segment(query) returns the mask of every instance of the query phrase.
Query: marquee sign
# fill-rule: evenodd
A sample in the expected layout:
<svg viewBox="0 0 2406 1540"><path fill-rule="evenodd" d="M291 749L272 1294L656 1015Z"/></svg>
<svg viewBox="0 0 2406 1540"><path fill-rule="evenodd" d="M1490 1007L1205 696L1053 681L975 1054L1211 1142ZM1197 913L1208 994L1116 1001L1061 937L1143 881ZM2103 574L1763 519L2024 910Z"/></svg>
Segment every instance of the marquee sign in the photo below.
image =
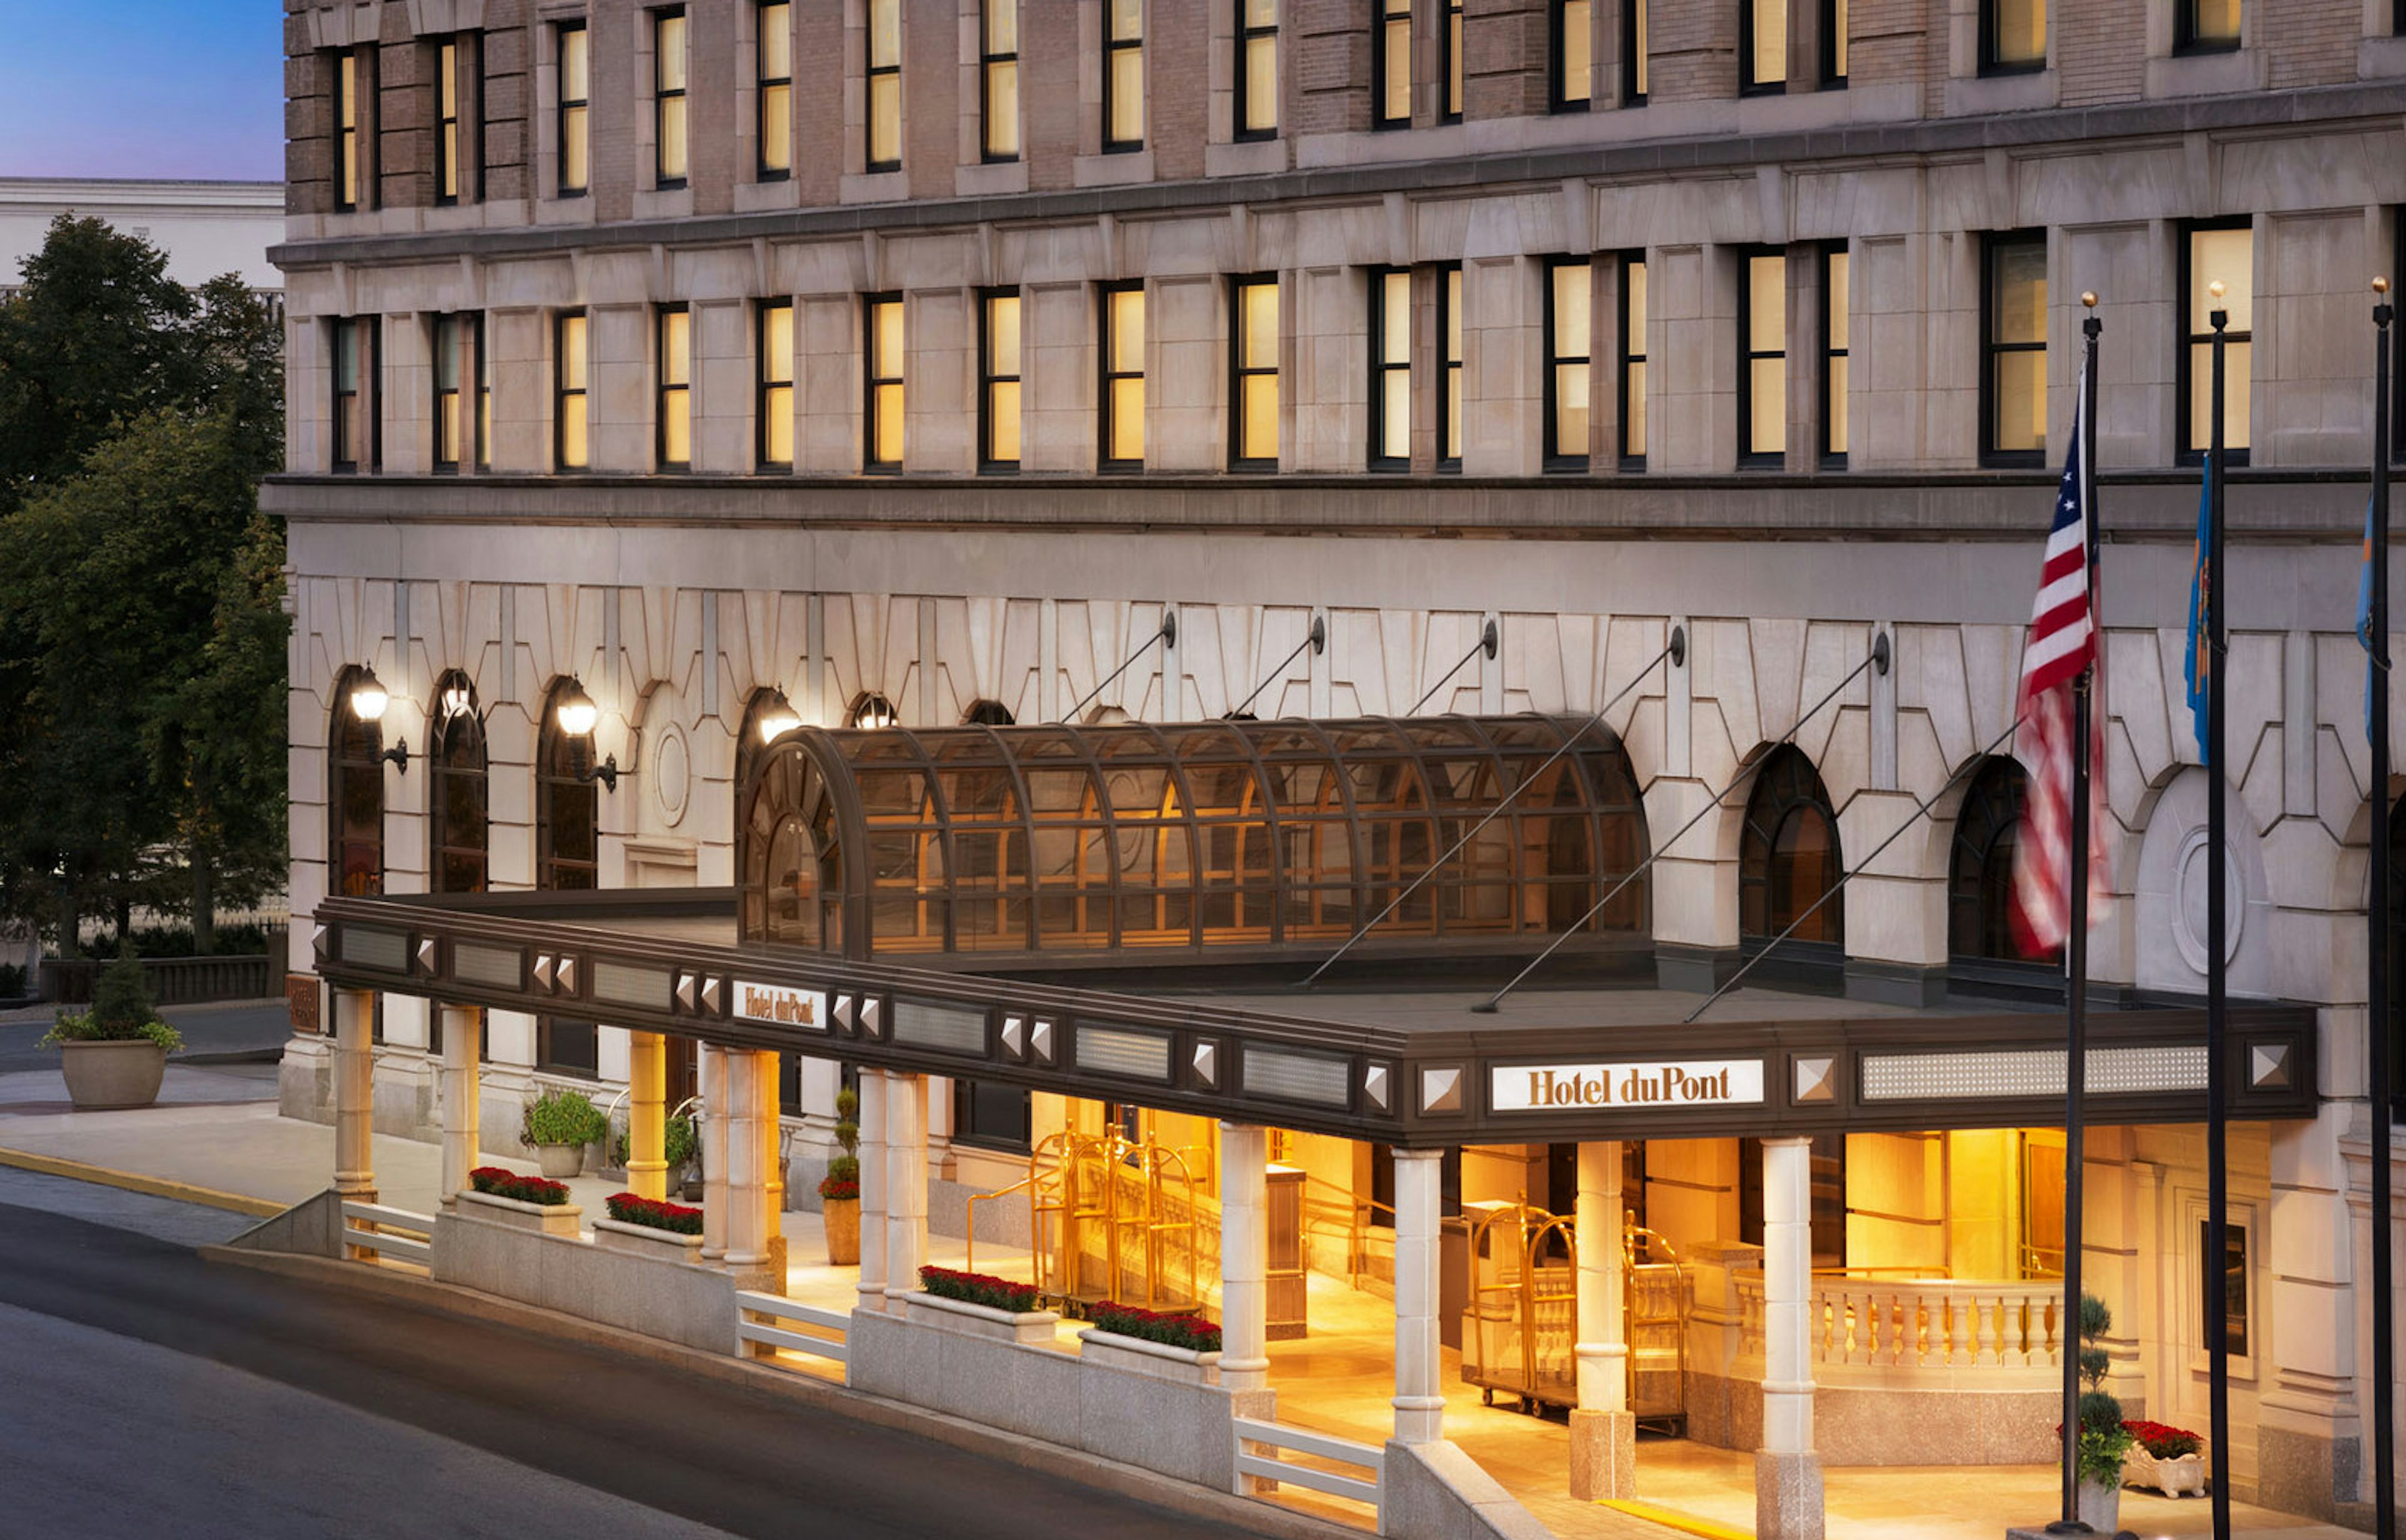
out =
<svg viewBox="0 0 2406 1540"><path fill-rule="evenodd" d="M1764 1101L1762 1062L1759 1059L1720 1061L1648 1061L1624 1063L1491 1067L1491 1106L1495 1112L1541 1112L1619 1107L1648 1109L1756 1104Z"/></svg>
<svg viewBox="0 0 2406 1540"><path fill-rule="evenodd" d="M822 1029L819 1013L821 996L817 991L737 980L734 983L733 1015L740 1020L815 1029Z"/></svg>

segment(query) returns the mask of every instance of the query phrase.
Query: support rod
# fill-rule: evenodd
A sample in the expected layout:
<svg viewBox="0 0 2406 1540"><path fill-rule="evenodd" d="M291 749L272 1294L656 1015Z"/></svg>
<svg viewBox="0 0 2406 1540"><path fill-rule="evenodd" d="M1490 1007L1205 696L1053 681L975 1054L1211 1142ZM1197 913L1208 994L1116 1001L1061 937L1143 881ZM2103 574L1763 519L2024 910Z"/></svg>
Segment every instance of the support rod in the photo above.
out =
<svg viewBox="0 0 2406 1540"><path fill-rule="evenodd" d="M1495 621L1490 620L1483 625L1479 642L1423 694L1408 713L1407 717L1416 717L1432 698L1474 659L1482 656L1491 659L1496 656L1500 638Z"/></svg>
<svg viewBox="0 0 2406 1540"><path fill-rule="evenodd" d="M1084 708L1155 645L1166 643L1174 645L1177 634L1176 615L1174 611L1166 613L1159 629L1099 683L1085 696L1080 699L1061 719L1075 724Z"/></svg>
<svg viewBox="0 0 2406 1540"><path fill-rule="evenodd" d="M1322 617L1315 615L1306 640L1292 652L1240 702L1227 713L1230 718L1241 717L1252 704L1269 685L1282 678L1293 662L1308 649L1316 655L1324 651L1326 639L1325 622Z"/></svg>

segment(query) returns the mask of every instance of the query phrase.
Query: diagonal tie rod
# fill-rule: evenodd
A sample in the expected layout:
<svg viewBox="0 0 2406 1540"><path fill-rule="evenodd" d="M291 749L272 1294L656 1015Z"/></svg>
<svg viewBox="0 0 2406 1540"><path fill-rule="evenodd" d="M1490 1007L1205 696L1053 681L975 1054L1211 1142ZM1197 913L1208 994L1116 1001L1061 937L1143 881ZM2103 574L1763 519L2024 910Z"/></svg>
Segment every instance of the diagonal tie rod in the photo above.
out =
<svg viewBox="0 0 2406 1540"><path fill-rule="evenodd" d="M1499 633L1495 621L1490 620L1483 625L1479 641L1419 699L1406 715L1415 718L1433 697L1475 658L1482 656L1492 659L1496 656L1499 643Z"/></svg>
<svg viewBox="0 0 2406 1540"><path fill-rule="evenodd" d="M1074 724L1084 708L1155 645L1166 643L1174 645L1178 635L1175 611L1169 611L1165 614L1159 629L1089 692L1076 702L1061 720Z"/></svg>
<svg viewBox="0 0 2406 1540"><path fill-rule="evenodd" d="M1323 617L1314 616L1306 640L1292 652L1240 702L1226 714L1232 718L1240 717L1269 685L1282 678L1293 662L1308 649L1317 655L1325 650L1326 629Z"/></svg>

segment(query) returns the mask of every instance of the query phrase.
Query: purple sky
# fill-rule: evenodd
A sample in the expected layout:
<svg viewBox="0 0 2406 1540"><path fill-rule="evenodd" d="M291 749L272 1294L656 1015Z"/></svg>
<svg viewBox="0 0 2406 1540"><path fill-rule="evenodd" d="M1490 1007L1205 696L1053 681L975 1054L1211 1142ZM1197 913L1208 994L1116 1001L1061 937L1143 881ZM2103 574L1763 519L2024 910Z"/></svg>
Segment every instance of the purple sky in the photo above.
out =
<svg viewBox="0 0 2406 1540"><path fill-rule="evenodd" d="M0 0L0 176L280 180L282 176L281 4L265 0Z"/></svg>

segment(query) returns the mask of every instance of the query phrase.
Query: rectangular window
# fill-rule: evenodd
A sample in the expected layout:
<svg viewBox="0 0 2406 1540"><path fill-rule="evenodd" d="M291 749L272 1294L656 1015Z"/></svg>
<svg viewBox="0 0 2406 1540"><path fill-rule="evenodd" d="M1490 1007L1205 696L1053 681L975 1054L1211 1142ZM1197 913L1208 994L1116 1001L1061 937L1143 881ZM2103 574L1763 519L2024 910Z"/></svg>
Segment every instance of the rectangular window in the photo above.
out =
<svg viewBox="0 0 2406 1540"><path fill-rule="evenodd" d="M1849 254L1843 243L1823 247L1820 262L1822 332L1819 374L1820 418L1822 426L1821 463L1827 468L1844 468L1849 446L1848 350L1850 325Z"/></svg>
<svg viewBox="0 0 2406 1540"><path fill-rule="evenodd" d="M555 464L561 471L583 470L589 464L587 318L582 310L559 313L555 324Z"/></svg>
<svg viewBox="0 0 2406 1540"><path fill-rule="evenodd" d="M1784 92L1787 78L1788 31L1786 7L1789 0L1740 0L1740 87L1742 94L1770 94Z"/></svg>
<svg viewBox="0 0 2406 1540"><path fill-rule="evenodd" d="M1822 88L1841 87L1847 82L1848 61L1848 0L1819 0L1819 40L1820 81Z"/></svg>
<svg viewBox="0 0 2406 1540"><path fill-rule="evenodd" d="M657 317L658 377L656 411L658 464L661 471L683 471L690 468L692 433L692 377L691 315L686 305L681 304L659 306Z"/></svg>
<svg viewBox="0 0 2406 1540"><path fill-rule="evenodd" d="M2047 279L2045 234L2042 232L1988 235L1985 256L1983 311L1983 463L2002 467L2044 465L2047 441L2046 352Z"/></svg>
<svg viewBox="0 0 2406 1540"><path fill-rule="evenodd" d="M757 71L757 144L756 177L761 182L784 181L791 177L793 146L793 100L791 6L788 0L770 0L758 7Z"/></svg>
<svg viewBox="0 0 2406 1540"><path fill-rule="evenodd" d="M361 110L364 62L359 50L344 50L334 57L334 118L336 128L336 155L334 205L337 211L353 211L361 205L365 177L362 156Z"/></svg>
<svg viewBox="0 0 2406 1540"><path fill-rule="evenodd" d="M866 170L875 172L899 169L901 162L901 36L900 0L868 0L867 79L868 92L865 155Z"/></svg>
<svg viewBox="0 0 2406 1540"><path fill-rule="evenodd" d="M2202 1304L2199 1341L2201 1347L2211 1341L2213 1313L2219 1307L2225 1316L2225 1349L2234 1358L2244 1359L2250 1355L2248 1298L2248 1226L2234 1219L2225 1221L2225 1254L2217 1266L2211 1251L2211 1221L2201 1219L2198 1225L2198 1255L2204 1261Z"/></svg>
<svg viewBox="0 0 2406 1540"><path fill-rule="evenodd" d="M1020 154L1020 126L1017 37L1018 0L983 0L981 68L983 125L982 156L986 162L1016 162Z"/></svg>
<svg viewBox="0 0 2406 1540"><path fill-rule="evenodd" d="M558 195L564 198L585 195L589 188L590 170L589 148L589 36L584 21L561 22L557 28L559 94L558 120Z"/></svg>
<svg viewBox="0 0 2406 1540"><path fill-rule="evenodd" d="M2245 464L2249 446L2253 265L2252 227L2244 220L2183 226L2181 263L2185 342L2180 359L2182 417L2181 455L2185 462L2197 463L2210 448L2212 437L2212 313L2218 305L2227 311L2225 409L2223 420L2226 463ZM2226 290L2219 303L2213 296L2210 286L2218 280Z"/></svg>
<svg viewBox="0 0 2406 1540"><path fill-rule="evenodd" d="M1441 396L1437 469L1442 472L1457 473L1462 469L1464 363L1462 292L1463 270L1458 262L1440 268L1439 329L1444 353L1444 379Z"/></svg>
<svg viewBox="0 0 2406 1540"><path fill-rule="evenodd" d="M1648 448L1647 385L1649 303L1648 266L1641 253L1622 258L1618 332L1617 406L1620 424L1619 467L1633 472L1644 470Z"/></svg>
<svg viewBox="0 0 2406 1540"><path fill-rule="evenodd" d="M790 469L794 459L795 316L792 304L763 304L758 312L757 357L759 373L756 406L757 428L757 458L762 469Z"/></svg>
<svg viewBox="0 0 2406 1540"><path fill-rule="evenodd" d="M871 295L864 303L866 413L865 470L875 474L899 472L903 451L904 410L904 308L900 295Z"/></svg>
<svg viewBox="0 0 2406 1540"><path fill-rule="evenodd" d="M1555 112L1586 110L1592 99L1592 0L1554 0L1550 7L1550 109Z"/></svg>
<svg viewBox="0 0 2406 1540"><path fill-rule="evenodd" d="M1235 104L1235 136L1238 141L1266 139L1276 136L1279 124L1278 86L1279 0L1238 0Z"/></svg>
<svg viewBox="0 0 2406 1540"><path fill-rule="evenodd" d="M1101 291L1102 361L1100 445L1103 470L1139 470L1145 455L1145 298L1140 281L1106 285Z"/></svg>
<svg viewBox="0 0 2406 1540"><path fill-rule="evenodd" d="M1107 153L1126 153L1142 149L1145 138L1144 69L1144 0L1106 0L1107 24L1103 115L1103 150Z"/></svg>
<svg viewBox="0 0 2406 1540"><path fill-rule="evenodd" d="M2175 53L2234 51L2241 46L2242 0L2174 0Z"/></svg>
<svg viewBox="0 0 2406 1540"><path fill-rule="evenodd" d="M1373 269L1369 275L1370 373L1368 468L1375 471L1401 471L1408 469L1410 456L1411 275L1407 269Z"/></svg>
<svg viewBox="0 0 2406 1540"><path fill-rule="evenodd" d="M2035 72L2045 67L2046 57L2046 0L1982 0L1980 70L1985 75Z"/></svg>
<svg viewBox="0 0 2406 1540"><path fill-rule="evenodd" d="M466 53L458 38L446 38L436 47L436 175L435 198L438 205L457 205L464 196L462 106L469 88L460 69Z"/></svg>
<svg viewBox="0 0 2406 1540"><path fill-rule="evenodd" d="M987 292L984 296L980 347L981 469L989 472L1016 471L1021 458L1022 378L1021 297L1016 289Z"/></svg>
<svg viewBox="0 0 2406 1540"><path fill-rule="evenodd" d="M434 331L432 431L433 467L440 473L457 473L465 463L484 464L486 457L486 404L490 398L483 384L481 316L452 314L436 317Z"/></svg>
<svg viewBox="0 0 2406 1540"><path fill-rule="evenodd" d="M1240 470L1276 470L1280 449L1279 360L1281 333L1279 282L1275 276L1262 276L1232 279L1232 383L1231 468Z"/></svg>
<svg viewBox="0 0 2406 1540"><path fill-rule="evenodd" d="M1029 1150L1032 1130L1029 1091L1023 1088L974 1079L955 1078L953 1081L954 1106L953 1139L956 1143L1025 1154Z"/></svg>
<svg viewBox="0 0 2406 1540"><path fill-rule="evenodd" d="M1458 122L1462 120L1464 106L1464 0L1444 0L1443 24L1439 36L1441 54L1440 77L1443 82L1444 94L1440 116L1443 122Z"/></svg>
<svg viewBox="0 0 2406 1540"><path fill-rule="evenodd" d="M1548 263L1544 319L1546 348L1543 456L1546 470L1585 472L1589 467L1592 265L1584 259L1559 259Z"/></svg>
<svg viewBox="0 0 2406 1540"><path fill-rule="evenodd" d="M587 1080L598 1079L598 1036L596 1024L546 1017L538 1018L537 1069L545 1073Z"/></svg>
<svg viewBox="0 0 2406 1540"><path fill-rule="evenodd" d="M1409 127L1411 113L1412 53L1411 0L1375 0L1378 16L1372 51L1373 77L1372 92L1374 128L1384 130Z"/></svg>
<svg viewBox="0 0 2406 1540"><path fill-rule="evenodd" d="M1752 250L1742 253L1738 319L1741 355L1739 360L1740 465L1756 469L1784 464L1786 419L1786 258L1782 252Z"/></svg>
<svg viewBox="0 0 2406 1540"><path fill-rule="evenodd" d="M681 9L654 12L656 151L655 186L664 189L685 187L688 172L686 14Z"/></svg>
<svg viewBox="0 0 2406 1540"><path fill-rule="evenodd" d="M344 473L378 468L376 388L376 318L344 318L333 322L333 346L331 458L333 470Z"/></svg>
<svg viewBox="0 0 2406 1540"><path fill-rule="evenodd" d="M1622 106L1636 106L1645 105L1649 90L1649 0L1622 0Z"/></svg>
<svg viewBox="0 0 2406 1540"><path fill-rule="evenodd" d="M473 364L476 407L475 432L475 462L480 470L490 470L493 437L493 403L492 377L489 365L486 318L480 314L471 318L473 329Z"/></svg>

